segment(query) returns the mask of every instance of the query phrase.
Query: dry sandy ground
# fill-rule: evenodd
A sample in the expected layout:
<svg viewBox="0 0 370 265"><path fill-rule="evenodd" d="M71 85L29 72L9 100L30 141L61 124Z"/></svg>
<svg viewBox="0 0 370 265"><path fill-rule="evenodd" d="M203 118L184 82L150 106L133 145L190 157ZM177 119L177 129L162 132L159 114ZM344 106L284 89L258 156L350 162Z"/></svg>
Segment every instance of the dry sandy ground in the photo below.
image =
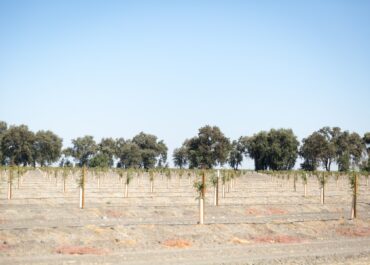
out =
<svg viewBox="0 0 370 265"><path fill-rule="evenodd" d="M317 181L311 178L308 185L308 196L304 198L302 182L298 181L294 192L292 180L276 180L267 176L250 173L239 178L217 207L212 204L212 188L208 189L206 200L205 225L198 225L198 207L195 193L192 187L193 178L184 177L180 179L172 177L167 188L167 179L157 175L154 182L154 192L150 193L149 177L145 176L134 179L129 187L129 198L123 198L124 188L117 176L110 175L100 178L100 189L97 185L97 178L91 175L87 179L85 209L78 209L78 196L77 181L71 175L67 180L67 192L63 193L62 179L49 178L39 171L26 173L20 181L19 188L15 180L12 200L6 200L7 184L4 175L0 183L0 264L208 264L370 264L370 188L361 180L359 202L359 218L354 221L349 220L351 199L348 181L342 177L338 183L331 179L326 190L326 204L321 206Z"/></svg>

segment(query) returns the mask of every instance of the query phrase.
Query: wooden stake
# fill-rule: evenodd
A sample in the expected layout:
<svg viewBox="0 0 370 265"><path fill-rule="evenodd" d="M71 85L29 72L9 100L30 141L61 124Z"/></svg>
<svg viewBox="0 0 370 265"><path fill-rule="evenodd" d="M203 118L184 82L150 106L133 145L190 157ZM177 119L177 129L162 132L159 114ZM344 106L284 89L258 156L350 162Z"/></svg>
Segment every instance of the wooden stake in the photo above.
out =
<svg viewBox="0 0 370 265"><path fill-rule="evenodd" d="M11 200L12 198L12 181L13 175L12 168L10 168L8 180L8 200Z"/></svg>
<svg viewBox="0 0 370 265"><path fill-rule="evenodd" d="M351 219L357 218L357 200L358 178L357 173L355 176L354 183L353 198L352 202Z"/></svg>
<svg viewBox="0 0 370 265"><path fill-rule="evenodd" d="M216 191L216 206L220 205L219 204L219 184L220 170L217 171L217 176Z"/></svg>
<svg viewBox="0 0 370 265"><path fill-rule="evenodd" d="M84 196L85 180L86 168L84 165L82 172L82 177L80 185L80 208L82 209L84 208L85 200Z"/></svg>
<svg viewBox="0 0 370 265"><path fill-rule="evenodd" d="M204 205L205 189L205 174L203 170L202 181L202 188L199 200L200 206L200 211L199 222L200 224L204 224Z"/></svg>

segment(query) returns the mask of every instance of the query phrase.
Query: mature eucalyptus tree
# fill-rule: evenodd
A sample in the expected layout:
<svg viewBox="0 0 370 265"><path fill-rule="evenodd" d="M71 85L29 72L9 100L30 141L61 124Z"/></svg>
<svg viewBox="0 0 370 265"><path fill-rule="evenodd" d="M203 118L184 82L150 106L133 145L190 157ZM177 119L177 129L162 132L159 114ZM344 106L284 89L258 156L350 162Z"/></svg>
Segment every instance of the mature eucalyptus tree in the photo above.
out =
<svg viewBox="0 0 370 265"><path fill-rule="evenodd" d="M34 166L37 162L41 166L45 166L57 161L61 155L62 143L62 139L51 131L44 131L40 130L35 135L35 140L33 146L34 153L33 156Z"/></svg>
<svg viewBox="0 0 370 265"><path fill-rule="evenodd" d="M363 138L364 145L365 144L367 156L367 162L363 167L363 169L369 172L370 172L370 132L366 132Z"/></svg>
<svg viewBox="0 0 370 265"><path fill-rule="evenodd" d="M182 146L182 147L174 149L173 156L173 161L175 166L180 168L181 169L185 167L188 163L187 155L187 151L185 146Z"/></svg>
<svg viewBox="0 0 370 265"><path fill-rule="evenodd" d="M362 138L356 133L350 133L347 131L342 132L336 139L337 153L336 151L337 158L337 162L339 171L349 171L351 167L354 169L359 165L363 152L366 147L364 143Z"/></svg>
<svg viewBox="0 0 370 265"><path fill-rule="evenodd" d="M351 133L347 131L343 131L338 127L323 127L323 128L312 134L303 140L303 144L300 150L300 154L304 161L301 165L303 169L312 171L317 169L317 167L321 165L326 171L330 171L332 163L335 161L337 163L339 171L346 171L350 170L350 166L355 167L359 165L364 149L365 148L363 139L356 133Z"/></svg>
<svg viewBox="0 0 370 265"><path fill-rule="evenodd" d="M314 132L314 133L307 137L302 140L302 144L300 148L299 155L303 158L304 162L300 165L303 170L312 171L316 171L319 166L320 166L322 154L326 151L323 151L328 148L328 144L326 138L321 134L317 132Z"/></svg>
<svg viewBox="0 0 370 265"><path fill-rule="evenodd" d="M3 135L6 131L8 127L6 122L2 121L0 121L0 166L3 165L5 165L5 157L4 157L2 152L1 143Z"/></svg>
<svg viewBox="0 0 370 265"><path fill-rule="evenodd" d="M72 156L77 162L80 167L84 166L88 166L90 161L94 156L95 155L97 150L97 146L93 136L85 136L83 137L79 137L75 139L72 140L72 148L68 148L65 152Z"/></svg>
<svg viewBox="0 0 370 265"><path fill-rule="evenodd" d="M212 127L207 125L199 129L198 135L184 142L183 147L186 151L186 156L188 159L190 169L191 168L197 168L210 169L217 165L224 165L227 161L229 154L231 148L230 141L221 131L216 125Z"/></svg>
<svg viewBox="0 0 370 265"><path fill-rule="evenodd" d="M245 146L243 142L243 138L241 136L238 141L234 140L231 145L231 148L228 160L229 165L235 170L238 170L238 168L241 164L243 160L243 156L245 152Z"/></svg>
<svg viewBox="0 0 370 265"><path fill-rule="evenodd" d="M119 160L117 167L126 168L138 168L141 166L142 162L141 150L139 146L135 143L130 140L125 141L121 138L117 143L116 151L116 155Z"/></svg>
<svg viewBox="0 0 370 265"><path fill-rule="evenodd" d="M107 160L107 164L108 165L104 164L103 167L112 167L114 163L114 157L116 149L116 141L112 138L102 138L99 144L98 145L98 155L105 158L104 160Z"/></svg>
<svg viewBox="0 0 370 265"><path fill-rule="evenodd" d="M1 145L1 149L3 158L7 164L12 165L24 165L24 166L32 164L34 160L34 150L35 134L31 131L30 131L26 125L21 125L19 126L11 126L2 134Z"/></svg>
<svg viewBox="0 0 370 265"><path fill-rule="evenodd" d="M154 168L157 165L162 165L166 162L167 158L167 148L162 140L158 141L155 135L148 134L141 132L132 139L132 143L136 144L140 148L141 160L140 167L146 169Z"/></svg>
<svg viewBox="0 0 370 265"><path fill-rule="evenodd" d="M268 132L263 131L250 137L245 137L240 140L245 144L247 153L255 161L255 170L289 170L293 168L298 155L298 150L299 142L291 129L272 129Z"/></svg>

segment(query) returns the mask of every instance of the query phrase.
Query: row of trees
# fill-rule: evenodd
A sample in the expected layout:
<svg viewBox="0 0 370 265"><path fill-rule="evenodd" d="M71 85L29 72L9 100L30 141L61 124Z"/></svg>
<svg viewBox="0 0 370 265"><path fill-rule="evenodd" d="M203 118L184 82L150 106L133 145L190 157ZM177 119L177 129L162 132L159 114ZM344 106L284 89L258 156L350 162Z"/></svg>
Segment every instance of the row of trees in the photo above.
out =
<svg viewBox="0 0 370 265"><path fill-rule="evenodd" d="M231 142L221 131L218 127L205 126L199 129L198 135L185 141L181 147L174 150L173 159L175 165L181 168L187 166L190 168L211 168L218 165L222 166L227 163L234 169L238 169L242 162L244 157L249 157L254 160L255 170L291 170L295 165L299 156L304 160L300 167L305 170L314 171L321 167L330 172L333 161L337 163L339 171L347 171L355 168L370 171L370 133L366 133L363 137L354 132L343 131L338 127L325 127L313 133L302 141L301 147L299 142L291 129L272 129L269 131L262 131L249 137L244 135L238 139Z"/></svg>
<svg viewBox="0 0 370 265"><path fill-rule="evenodd" d="M304 138L301 145L291 129L272 129L268 131L262 131L252 136L244 136L232 141L224 135L217 126L205 126L200 128L197 135L184 141L182 146L174 150L173 159L175 166L179 167L200 168L207 169L227 164L236 171L240 166L245 156L254 159L255 170L289 170L293 168L299 155L303 160L301 169L313 171L321 167L330 172L333 161L337 163L339 171L347 171L352 168L359 167L364 170L370 171L370 131L362 137L354 132L343 131L337 127L325 127ZM37 165L44 166L59 161L61 166L72 166L75 162L78 166L101 167L138 168L147 169L157 167L167 167L167 147L164 142L153 135L141 132L131 139L122 139L104 138L97 144L91 135L72 139L72 146L62 150L62 139L51 131L39 131L35 133L31 131L24 125L8 127L5 122L0 122L0 165Z"/></svg>
<svg viewBox="0 0 370 265"><path fill-rule="evenodd" d="M125 140L122 138L115 139L111 138L103 138L97 145L92 136L86 136L75 139L72 140L72 147L63 150L63 157L61 161L61 166L67 166L72 164L71 159L72 157L76 161L78 166L101 167L113 167L116 160L117 162L116 166L119 168L142 168L147 169L157 167L162 167L167 166L167 147L162 140L158 141L157 137L153 135L141 132L131 139Z"/></svg>
<svg viewBox="0 0 370 265"><path fill-rule="evenodd" d="M109 138L104 138L97 144L92 136L86 136L77 138L72 140L72 146L62 150L62 139L54 133L50 131L39 131L35 133L29 130L26 125L14 126L8 127L5 122L0 122L0 165L21 165L25 166L29 165L36 166L36 165L45 166L60 161L60 166L73 166L74 161L78 166L101 167L113 167L116 161L117 167L124 168L149 168L166 166L167 156L167 147L162 140L158 141L157 137L150 134L140 133L131 139L126 140L122 138L117 139Z"/></svg>
<svg viewBox="0 0 370 265"><path fill-rule="evenodd" d="M35 166L37 164L44 166L56 161L61 157L62 139L52 132L42 130L35 133L29 130L27 126L23 125L17 126L10 126L9 129L5 122L0 122L0 163L3 165L9 164L10 165L31 165Z"/></svg>

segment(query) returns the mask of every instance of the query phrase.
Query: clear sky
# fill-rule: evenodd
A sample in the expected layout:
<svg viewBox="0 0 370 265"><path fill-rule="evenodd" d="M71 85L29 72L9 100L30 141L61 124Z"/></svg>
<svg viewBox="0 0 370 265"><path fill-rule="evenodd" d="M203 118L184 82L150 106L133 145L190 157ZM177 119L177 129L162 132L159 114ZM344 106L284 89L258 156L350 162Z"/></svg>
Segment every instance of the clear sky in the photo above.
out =
<svg viewBox="0 0 370 265"><path fill-rule="evenodd" d="M195 135L198 128L206 124L219 126L225 135L233 139L272 128L292 128L300 140L323 126L336 126L362 134L370 129L370 1L144 1L4 1L0 2L0 119L10 124L28 124L31 130L50 129L63 138L66 147L72 138L90 134L97 140L107 136L130 138L141 131L155 134L169 146L169 154L186 139Z"/></svg>

